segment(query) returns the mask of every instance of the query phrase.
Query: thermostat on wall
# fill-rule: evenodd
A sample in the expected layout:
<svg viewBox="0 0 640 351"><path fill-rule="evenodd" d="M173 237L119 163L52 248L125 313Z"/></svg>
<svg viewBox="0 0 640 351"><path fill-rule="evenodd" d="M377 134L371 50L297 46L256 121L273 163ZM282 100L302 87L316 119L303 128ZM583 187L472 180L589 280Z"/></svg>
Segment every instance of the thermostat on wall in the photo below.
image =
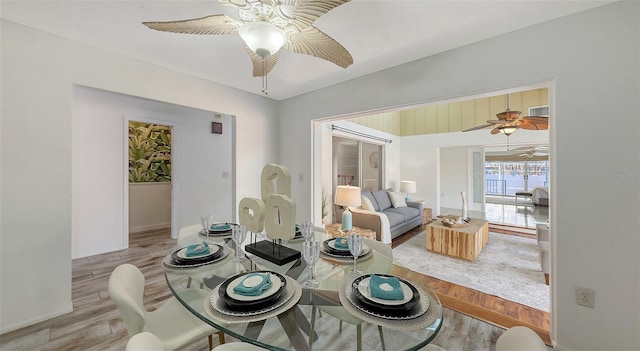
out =
<svg viewBox="0 0 640 351"><path fill-rule="evenodd" d="M222 134L222 123L218 122L212 122L212 133L215 134Z"/></svg>

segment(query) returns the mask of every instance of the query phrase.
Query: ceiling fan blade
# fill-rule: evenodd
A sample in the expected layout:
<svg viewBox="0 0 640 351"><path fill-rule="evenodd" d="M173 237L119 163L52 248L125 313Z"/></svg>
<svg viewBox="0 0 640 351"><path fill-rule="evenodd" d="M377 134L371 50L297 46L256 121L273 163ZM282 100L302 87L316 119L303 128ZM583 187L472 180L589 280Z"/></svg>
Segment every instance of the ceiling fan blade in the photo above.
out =
<svg viewBox="0 0 640 351"><path fill-rule="evenodd" d="M524 129L531 130L547 130L548 128L548 123L537 123L533 121L525 120L524 119L519 122L519 127Z"/></svg>
<svg viewBox="0 0 640 351"><path fill-rule="evenodd" d="M496 116L499 120L506 121L511 121L515 120L519 118L521 114L521 111L517 111L509 110L507 107L507 110L503 112L496 114Z"/></svg>
<svg viewBox="0 0 640 351"><path fill-rule="evenodd" d="M490 126L493 126L493 124L483 124L485 125L481 125L473 127L463 130L463 132L466 132L476 130L483 129Z"/></svg>
<svg viewBox="0 0 640 351"><path fill-rule="evenodd" d="M299 31L311 27L315 20L337 7L351 0L285 0L280 3L286 6L296 6L291 17L293 18L292 25Z"/></svg>
<svg viewBox="0 0 640 351"><path fill-rule="evenodd" d="M261 57L255 53L245 44L244 46L250 57L253 65L253 77L261 77L266 75L273 69L277 62L279 57L280 51L279 51L272 55L270 55L265 58L266 62L266 67L264 66L264 62L262 57Z"/></svg>
<svg viewBox="0 0 640 351"><path fill-rule="evenodd" d="M332 62L341 67L345 68L353 63L353 59L349 52L339 43L315 27L311 26L297 33L293 33L289 35L289 41L284 47L291 52L305 54L313 56ZM286 27L284 32L287 32Z"/></svg>
<svg viewBox="0 0 640 351"><path fill-rule="evenodd" d="M235 20L223 14L218 14L199 18L165 22L141 22L146 26L151 29L168 32L191 34L209 34L213 35L220 34L235 34L238 32L238 28L242 25L241 21Z"/></svg>
<svg viewBox="0 0 640 351"><path fill-rule="evenodd" d="M486 122L492 125L501 124L505 124L505 121L503 120L487 120Z"/></svg>

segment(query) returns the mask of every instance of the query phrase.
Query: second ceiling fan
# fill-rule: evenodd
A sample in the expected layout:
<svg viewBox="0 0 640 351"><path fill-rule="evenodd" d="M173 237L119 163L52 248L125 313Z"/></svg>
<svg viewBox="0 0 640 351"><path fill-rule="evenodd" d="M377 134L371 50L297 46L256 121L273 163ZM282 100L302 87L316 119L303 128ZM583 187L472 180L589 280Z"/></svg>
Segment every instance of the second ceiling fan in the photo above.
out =
<svg viewBox="0 0 640 351"><path fill-rule="evenodd" d="M509 105L509 94L506 94L506 110L497 114L496 113L497 120L487 120L487 124L477 126L463 130L465 132L482 129L489 127L493 127L490 134L496 134L501 133L508 136L512 134L520 128L530 130L548 130L548 116L521 116L521 111L510 110Z"/></svg>

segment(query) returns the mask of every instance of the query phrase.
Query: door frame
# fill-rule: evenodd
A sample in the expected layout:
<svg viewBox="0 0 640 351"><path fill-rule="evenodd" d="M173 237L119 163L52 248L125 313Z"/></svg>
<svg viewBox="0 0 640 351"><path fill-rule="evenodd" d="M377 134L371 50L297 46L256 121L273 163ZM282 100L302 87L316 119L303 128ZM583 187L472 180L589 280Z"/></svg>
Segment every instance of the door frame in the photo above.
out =
<svg viewBox="0 0 640 351"><path fill-rule="evenodd" d="M128 153L129 145L129 121L157 124L168 126L172 128L171 137L171 199L170 232L173 239L177 238L177 229L176 225L177 221L178 205L177 197L178 191L177 187L179 174L177 165L178 163L177 151L178 127L176 122L172 121L151 118L132 115L124 115L123 135L124 145L124 167L123 207L123 243L125 248L129 248L129 157Z"/></svg>

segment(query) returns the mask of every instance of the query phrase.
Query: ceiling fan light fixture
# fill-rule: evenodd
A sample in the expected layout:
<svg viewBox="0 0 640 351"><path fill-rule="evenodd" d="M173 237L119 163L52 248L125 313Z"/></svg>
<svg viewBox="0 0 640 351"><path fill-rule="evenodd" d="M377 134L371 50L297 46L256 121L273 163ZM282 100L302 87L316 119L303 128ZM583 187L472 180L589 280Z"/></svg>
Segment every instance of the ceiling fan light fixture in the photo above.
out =
<svg viewBox="0 0 640 351"><path fill-rule="evenodd" d="M517 126L504 126L499 129L501 133L506 135L509 136L515 132L518 128Z"/></svg>
<svg viewBox="0 0 640 351"><path fill-rule="evenodd" d="M268 22L262 21L258 21L254 22L249 22L245 23L239 28L238 32L240 36L251 50L259 56L263 58L274 54L280 50L286 41L286 36L283 30Z"/></svg>

